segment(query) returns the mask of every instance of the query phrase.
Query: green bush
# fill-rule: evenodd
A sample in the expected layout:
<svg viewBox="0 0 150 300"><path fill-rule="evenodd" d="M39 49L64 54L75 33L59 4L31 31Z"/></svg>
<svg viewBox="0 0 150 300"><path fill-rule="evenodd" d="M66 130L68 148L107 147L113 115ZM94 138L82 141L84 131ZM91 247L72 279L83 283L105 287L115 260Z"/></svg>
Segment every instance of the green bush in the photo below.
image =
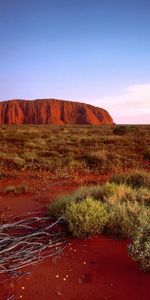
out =
<svg viewBox="0 0 150 300"><path fill-rule="evenodd" d="M107 221L108 216L107 211L105 207L105 205L98 201L91 198L87 198L80 202L76 202L74 201L67 205L66 210L64 216L68 224L69 231L75 236L82 237L86 237L95 235L101 233Z"/></svg>
<svg viewBox="0 0 150 300"><path fill-rule="evenodd" d="M105 227L105 232L108 234L117 238L127 238L131 237L133 229L137 226L139 226L144 223L147 223L150 217L150 212L149 208L136 202L133 202L128 201L121 203L119 202L109 206L108 214L109 216L108 221Z"/></svg>
<svg viewBox="0 0 150 300"><path fill-rule="evenodd" d="M124 184L119 184L115 183L111 182L113 183L106 183L102 185L95 185L88 187L82 187L78 189L72 193L67 195L63 195L57 198L54 202L49 205L49 212L50 216L55 218L59 217L63 215L66 209L66 205L71 202L74 201L78 202L82 201L88 197L93 198L101 202L112 204L118 203L129 202L127 201L133 202L137 201L137 202L146 204L150 203L150 194L149 190L145 188L141 188L137 190L132 188L131 186L128 186Z"/></svg>
<svg viewBox="0 0 150 300"><path fill-rule="evenodd" d="M48 205L48 213L50 217L55 219L56 217L56 219L64 215L66 208L67 203L69 199L69 196L63 196L56 199L56 200Z"/></svg>
<svg viewBox="0 0 150 300"><path fill-rule="evenodd" d="M50 216L55 218L59 217L63 215L66 209L66 206L73 201L75 201L77 202L85 200L87 198L93 198L102 202L106 201L110 194L111 195L115 193L116 185L114 184L106 184L104 185L98 185L87 187L82 187L76 190L72 193L71 194L63 195L57 198L56 201L55 201L49 205L48 209L49 213Z"/></svg>
<svg viewBox="0 0 150 300"><path fill-rule="evenodd" d="M59 197L56 201L49 206L49 213L51 217L56 218L61 216L65 217L68 221L69 230L75 235L80 236L88 235L88 231L92 230L90 234L96 234L96 229L89 229L90 225L94 224L96 217L100 225L101 213L97 208L97 213L92 212L93 216L92 220L91 212L94 207L100 205L101 209L105 207L105 212L107 209L107 221L104 227L104 232L109 235L113 236L117 238L127 238L131 237L132 229L142 224L146 224L150 218L150 210L149 206L150 198L150 193L148 189L144 188L135 189L130 186L123 184L110 183L106 183L106 184L88 187L83 187L77 190L71 194ZM92 209L87 205L87 199L91 199L89 201L97 201L93 203ZM97 221L96 224L97 227Z"/></svg>
<svg viewBox="0 0 150 300"><path fill-rule="evenodd" d="M142 269L145 271L150 271L150 224L148 223L145 224L137 229L133 238L133 243L128 246L128 252L131 257L136 261L139 263L141 269Z"/></svg>
<svg viewBox="0 0 150 300"><path fill-rule="evenodd" d="M135 170L133 171L132 171L128 174L124 174L114 175L111 177L110 182L113 182L119 184L125 183L126 184L133 187L134 188L139 188L141 187L150 188L150 174L147 172L143 170Z"/></svg>

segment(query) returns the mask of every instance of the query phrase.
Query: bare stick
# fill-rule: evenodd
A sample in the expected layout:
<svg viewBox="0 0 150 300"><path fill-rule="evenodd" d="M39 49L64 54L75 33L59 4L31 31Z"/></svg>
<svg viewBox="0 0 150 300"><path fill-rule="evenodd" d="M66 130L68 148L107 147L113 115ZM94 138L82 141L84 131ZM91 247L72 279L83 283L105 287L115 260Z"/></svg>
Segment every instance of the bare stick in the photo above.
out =
<svg viewBox="0 0 150 300"><path fill-rule="evenodd" d="M45 258L60 254L66 246L70 240L68 236L67 232L64 231L63 223L64 221L62 217L54 222L47 216L46 217L43 213L43 217L35 216L35 212L33 213L29 213L29 217L11 223L5 224L0 225L0 273L7 273L16 274L15 272L24 267L43 261Z"/></svg>

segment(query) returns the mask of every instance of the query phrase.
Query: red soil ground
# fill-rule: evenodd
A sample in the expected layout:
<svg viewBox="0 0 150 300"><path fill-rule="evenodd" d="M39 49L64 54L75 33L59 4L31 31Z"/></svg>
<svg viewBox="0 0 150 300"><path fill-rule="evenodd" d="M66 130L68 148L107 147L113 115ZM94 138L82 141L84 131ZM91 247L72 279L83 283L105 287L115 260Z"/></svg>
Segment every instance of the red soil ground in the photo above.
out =
<svg viewBox="0 0 150 300"><path fill-rule="evenodd" d="M102 236L84 240L75 239L71 242L60 256L47 259L41 263L22 270L30 273L21 279L17 278L11 279L7 277L0 276L0 300L5 300L14 295L12 299L37 300L53 300L58 299L67 300L90 300L125 300L129 299L136 300L148 300L150 296L150 275L140 271L136 263L129 258L127 252L127 241L121 241L113 240ZM47 173L23 173L17 174L16 178L5 179L0 182L0 219L4 221L9 221L14 216L31 211L46 209L47 203L54 200L58 194L71 192L79 186L84 184L95 183L105 180L102 176L97 176L85 175L80 177L66 178L53 178L51 174ZM7 195L2 192L7 185L14 184L18 184L23 182L27 183L31 188L30 192L23 195Z"/></svg>

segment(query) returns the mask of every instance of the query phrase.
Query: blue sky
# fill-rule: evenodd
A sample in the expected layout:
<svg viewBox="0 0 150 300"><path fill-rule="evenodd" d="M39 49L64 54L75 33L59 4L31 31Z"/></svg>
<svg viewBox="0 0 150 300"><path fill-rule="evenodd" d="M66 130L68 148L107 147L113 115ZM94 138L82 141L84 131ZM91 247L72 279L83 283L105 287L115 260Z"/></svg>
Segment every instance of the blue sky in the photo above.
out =
<svg viewBox="0 0 150 300"><path fill-rule="evenodd" d="M61 0L0 0L0 100L16 98L26 99L43 98L58 98L76 100L88 103L108 109L117 123L150 123L150 1L146 0Z"/></svg>

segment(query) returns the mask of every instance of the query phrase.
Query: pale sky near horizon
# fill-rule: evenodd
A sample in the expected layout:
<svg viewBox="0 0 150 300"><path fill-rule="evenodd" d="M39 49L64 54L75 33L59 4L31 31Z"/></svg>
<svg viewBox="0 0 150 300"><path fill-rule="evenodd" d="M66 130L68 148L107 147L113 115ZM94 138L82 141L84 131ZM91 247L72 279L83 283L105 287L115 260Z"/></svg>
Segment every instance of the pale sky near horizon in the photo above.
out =
<svg viewBox="0 0 150 300"><path fill-rule="evenodd" d="M95 105L107 109L111 114L115 123L127 123L150 124L150 0L144 0L46 0L0 0L0 100L17 99L53 98L75 100Z"/></svg>

